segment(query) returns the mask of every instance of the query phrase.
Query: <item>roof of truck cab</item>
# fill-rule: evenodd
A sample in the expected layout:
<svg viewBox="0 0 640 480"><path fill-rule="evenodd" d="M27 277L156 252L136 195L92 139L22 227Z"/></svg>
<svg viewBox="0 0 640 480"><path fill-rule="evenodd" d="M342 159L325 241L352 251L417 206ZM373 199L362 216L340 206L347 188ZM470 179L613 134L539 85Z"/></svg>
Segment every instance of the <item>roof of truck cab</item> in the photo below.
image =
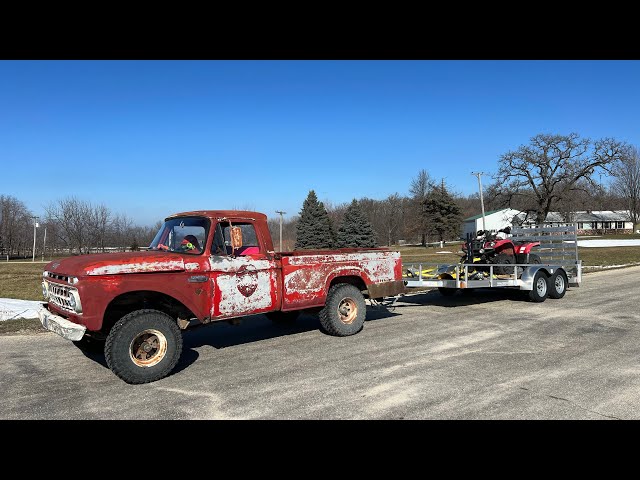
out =
<svg viewBox="0 0 640 480"><path fill-rule="evenodd" d="M199 211L193 211L176 213L166 217L167 219L175 217L190 216L202 216L216 219L225 218L237 218L254 219L267 220L267 216L265 214L253 211L233 210L201 210Z"/></svg>

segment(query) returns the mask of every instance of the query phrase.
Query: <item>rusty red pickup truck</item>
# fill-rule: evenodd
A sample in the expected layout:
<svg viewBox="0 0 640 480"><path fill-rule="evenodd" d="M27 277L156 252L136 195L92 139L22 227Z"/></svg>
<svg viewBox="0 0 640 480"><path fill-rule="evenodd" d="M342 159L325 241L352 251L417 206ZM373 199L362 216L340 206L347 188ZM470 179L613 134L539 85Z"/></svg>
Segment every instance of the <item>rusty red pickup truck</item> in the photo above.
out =
<svg viewBox="0 0 640 480"><path fill-rule="evenodd" d="M353 248L330 250L302 250L290 252L275 252L265 215L256 211L208 210L179 213L166 218L147 251L82 255L49 262L44 268L42 286L45 300L38 314L42 325L86 350L101 349L112 372L127 383L136 384L151 382L165 377L174 369L182 353L182 330L221 320L236 322L239 317L262 314L277 322L293 321L303 311L317 314L323 331L331 335L346 336L358 333L363 327L366 315L366 298L379 300L405 292L400 253L386 248Z"/></svg>

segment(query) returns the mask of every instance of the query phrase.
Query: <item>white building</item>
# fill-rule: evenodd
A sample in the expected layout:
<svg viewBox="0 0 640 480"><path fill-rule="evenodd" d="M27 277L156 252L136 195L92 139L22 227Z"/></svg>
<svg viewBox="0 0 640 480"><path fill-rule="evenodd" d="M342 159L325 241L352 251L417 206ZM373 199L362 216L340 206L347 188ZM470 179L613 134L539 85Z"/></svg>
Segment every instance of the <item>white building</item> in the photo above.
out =
<svg viewBox="0 0 640 480"><path fill-rule="evenodd" d="M482 214L467 218L463 221L462 234L462 238L465 240L468 232L475 236L475 233L479 230L485 229L494 232L494 233L503 228L508 226L512 226L514 216L522 213L521 211L514 209L506 208L504 209L489 211L485 212L485 227L483 227L483 221Z"/></svg>
<svg viewBox="0 0 640 480"><path fill-rule="evenodd" d="M629 219L629 211L606 211L578 211L571 214L570 221L566 220L564 216L558 212L549 212L543 225L553 227L576 223L579 235L611 233L633 233L634 225ZM516 223L525 226L535 226L535 214L527 213L515 209L505 208L497 210L485 212L486 229L494 232L507 226L513 226L515 218ZM482 225L482 214L464 219L461 238L466 239L467 232L474 234L479 230L484 229Z"/></svg>

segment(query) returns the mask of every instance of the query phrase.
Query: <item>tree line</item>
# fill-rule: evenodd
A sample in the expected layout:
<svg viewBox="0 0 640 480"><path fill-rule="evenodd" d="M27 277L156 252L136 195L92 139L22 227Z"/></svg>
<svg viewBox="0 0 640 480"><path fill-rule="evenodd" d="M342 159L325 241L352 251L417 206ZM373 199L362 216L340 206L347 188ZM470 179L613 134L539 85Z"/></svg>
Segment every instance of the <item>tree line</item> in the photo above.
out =
<svg viewBox="0 0 640 480"><path fill-rule="evenodd" d="M133 220L125 214L114 212L103 204L95 204L72 196L54 201L44 207L45 213L44 218L37 218L32 214L21 200L9 195L0 195L0 255L5 256L27 257L33 255L34 223L39 226L35 228L36 242L36 255L81 254L114 251L136 250L149 244L160 227L160 221L151 226L135 225Z"/></svg>
<svg viewBox="0 0 640 480"><path fill-rule="evenodd" d="M572 133L567 135L539 134L531 138L530 142L500 156L496 173L492 175L483 195L485 211L508 207L528 212L540 223L550 211L558 211L570 222L573 212L584 210L629 210L629 221L640 224L640 155L638 149L624 142L611 138L592 140ZM393 245L402 242L424 245L442 240L458 239L463 219L481 213L480 194L461 195L441 179L433 178L424 168L408 181L406 192L395 192L383 199L357 198L342 204L334 204L329 200L319 201L314 191L310 191L298 215L282 220L283 250L353 246ZM94 204L73 196L51 202L45 209L46 215L39 220L40 226L36 232L36 252L40 254L46 236L47 253L85 253L118 250L134 250L150 243L162 222L149 226L136 225L126 214L113 212L103 204ZM0 195L0 255L25 256L32 253L34 217L21 200L7 195ZM281 218L275 216L268 223L277 250L278 244ZM602 176L612 178L609 188L603 188Z"/></svg>

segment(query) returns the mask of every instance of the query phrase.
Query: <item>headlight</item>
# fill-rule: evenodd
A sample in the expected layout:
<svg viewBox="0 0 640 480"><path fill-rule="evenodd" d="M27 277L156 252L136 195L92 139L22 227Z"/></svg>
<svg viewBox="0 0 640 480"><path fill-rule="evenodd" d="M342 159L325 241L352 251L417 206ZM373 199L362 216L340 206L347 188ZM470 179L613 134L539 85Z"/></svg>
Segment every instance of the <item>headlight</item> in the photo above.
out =
<svg viewBox="0 0 640 480"><path fill-rule="evenodd" d="M42 275L43 277L47 277L49 272L45 270L46 271L43 271Z"/></svg>
<svg viewBox="0 0 640 480"><path fill-rule="evenodd" d="M78 278L76 277L68 277L68 282L72 285L74 285L78 283Z"/></svg>
<svg viewBox="0 0 640 480"><path fill-rule="evenodd" d="M48 296L48 291L47 286L45 282L42 282L42 291L44 299L47 300L49 295Z"/></svg>
<svg viewBox="0 0 640 480"><path fill-rule="evenodd" d="M75 297L74 295L70 295L68 299L70 305L75 311L76 307L76 302Z"/></svg>

